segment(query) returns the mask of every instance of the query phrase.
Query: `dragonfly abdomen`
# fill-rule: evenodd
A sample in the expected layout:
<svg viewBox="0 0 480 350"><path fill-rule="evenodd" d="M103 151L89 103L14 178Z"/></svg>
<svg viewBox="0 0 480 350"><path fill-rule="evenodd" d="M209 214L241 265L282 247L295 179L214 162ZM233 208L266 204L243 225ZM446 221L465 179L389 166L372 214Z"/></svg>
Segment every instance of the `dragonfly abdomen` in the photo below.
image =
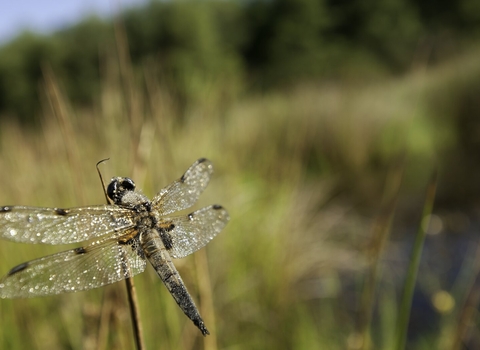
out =
<svg viewBox="0 0 480 350"><path fill-rule="evenodd" d="M184 283L172 262L169 254L162 240L156 230L151 230L140 235L140 241L145 255L150 262L161 279L177 303L183 311L201 331L204 336L210 334L205 325Z"/></svg>

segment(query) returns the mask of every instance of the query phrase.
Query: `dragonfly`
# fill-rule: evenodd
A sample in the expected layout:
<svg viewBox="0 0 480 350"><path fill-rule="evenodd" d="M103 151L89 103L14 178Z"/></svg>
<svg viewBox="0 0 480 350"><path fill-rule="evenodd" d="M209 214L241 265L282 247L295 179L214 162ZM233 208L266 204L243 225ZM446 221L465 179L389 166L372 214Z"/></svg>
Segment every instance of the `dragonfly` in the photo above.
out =
<svg viewBox="0 0 480 350"><path fill-rule="evenodd" d="M130 178L114 176L105 191L111 204L64 209L17 206L0 206L0 238L23 243L60 245L89 241L86 245L19 264L11 269L0 281L0 298L26 298L89 290L132 277L144 271L147 259L179 306L205 336L209 333L192 298L171 259L184 258L203 247L222 231L229 220L229 213L220 205L211 205L184 215L174 215L176 211L187 209L193 206L207 186L213 171L213 164L204 157L193 163L181 177L161 190L151 201L138 189Z"/></svg>

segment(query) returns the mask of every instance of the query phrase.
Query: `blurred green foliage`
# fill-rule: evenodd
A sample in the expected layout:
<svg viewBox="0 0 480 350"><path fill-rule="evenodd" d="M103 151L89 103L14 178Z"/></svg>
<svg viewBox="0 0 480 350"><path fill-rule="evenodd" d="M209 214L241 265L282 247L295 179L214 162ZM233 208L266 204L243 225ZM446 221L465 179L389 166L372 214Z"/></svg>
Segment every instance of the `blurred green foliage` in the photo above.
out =
<svg viewBox="0 0 480 350"><path fill-rule="evenodd" d="M371 76L372 71L382 75L403 72L410 67L419 47L426 44L441 57L446 48L452 53L452 43L473 38L480 32L479 18L475 16L476 2L472 0L435 2L394 0L342 1L313 0L185 1L152 1L142 8L126 10L116 21L124 27L134 68L138 71L146 61L160 68L159 73L183 105L202 98L201 90L207 85L224 91L227 96L241 92L283 86L307 80L314 81L324 78L350 78ZM25 33L0 49L0 117L20 118L27 122L35 119L39 108L38 91L43 65L51 65L53 71L62 76L62 86L75 104L90 104L98 94L101 62L107 62L108 49L114 41L113 22L90 18L75 26L47 36Z"/></svg>

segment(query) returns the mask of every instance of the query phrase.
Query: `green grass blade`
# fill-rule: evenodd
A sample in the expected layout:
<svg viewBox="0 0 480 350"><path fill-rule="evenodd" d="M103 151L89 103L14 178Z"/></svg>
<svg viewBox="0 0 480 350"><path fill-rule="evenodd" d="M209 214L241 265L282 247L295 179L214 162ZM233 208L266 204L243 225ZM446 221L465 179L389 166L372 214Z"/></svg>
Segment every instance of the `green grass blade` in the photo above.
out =
<svg viewBox="0 0 480 350"><path fill-rule="evenodd" d="M389 237L402 182L404 166L403 157L393 168L387 178L384 190L384 197L382 201L381 210L374 222L372 240L369 253L370 267L366 277L364 287L362 292L361 307L359 326L359 332L362 338L361 350L367 350L372 348L371 334L372 317L375 301L375 297L377 286L381 273L381 257L384 251L385 245Z"/></svg>
<svg viewBox="0 0 480 350"><path fill-rule="evenodd" d="M399 313L399 317L397 327L397 350L401 350L405 349L406 343L407 333L414 290L422 251L429 222L427 222L428 218L432 212L435 196L437 184L437 173L435 170L428 185L425 202L421 219L416 236L406 279Z"/></svg>

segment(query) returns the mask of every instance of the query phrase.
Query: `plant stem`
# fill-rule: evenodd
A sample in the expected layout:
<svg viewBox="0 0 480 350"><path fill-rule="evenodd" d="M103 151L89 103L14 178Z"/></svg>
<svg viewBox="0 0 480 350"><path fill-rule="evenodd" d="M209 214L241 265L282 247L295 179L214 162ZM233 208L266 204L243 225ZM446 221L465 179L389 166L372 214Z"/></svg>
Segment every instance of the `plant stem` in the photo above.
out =
<svg viewBox="0 0 480 350"><path fill-rule="evenodd" d="M437 173L435 170L428 185L428 186L421 219L416 236L406 278L404 290L401 303L397 327L397 350L401 350L405 349L409 320L413 296L421 255L429 222L428 218L432 212L435 196L437 184Z"/></svg>
<svg viewBox="0 0 480 350"><path fill-rule="evenodd" d="M134 336L136 347L137 350L142 350L146 347L144 347L142 332L139 315L138 308L138 304L136 296L136 292L133 280L133 278L126 278L125 280L128 297L130 313L131 317Z"/></svg>

